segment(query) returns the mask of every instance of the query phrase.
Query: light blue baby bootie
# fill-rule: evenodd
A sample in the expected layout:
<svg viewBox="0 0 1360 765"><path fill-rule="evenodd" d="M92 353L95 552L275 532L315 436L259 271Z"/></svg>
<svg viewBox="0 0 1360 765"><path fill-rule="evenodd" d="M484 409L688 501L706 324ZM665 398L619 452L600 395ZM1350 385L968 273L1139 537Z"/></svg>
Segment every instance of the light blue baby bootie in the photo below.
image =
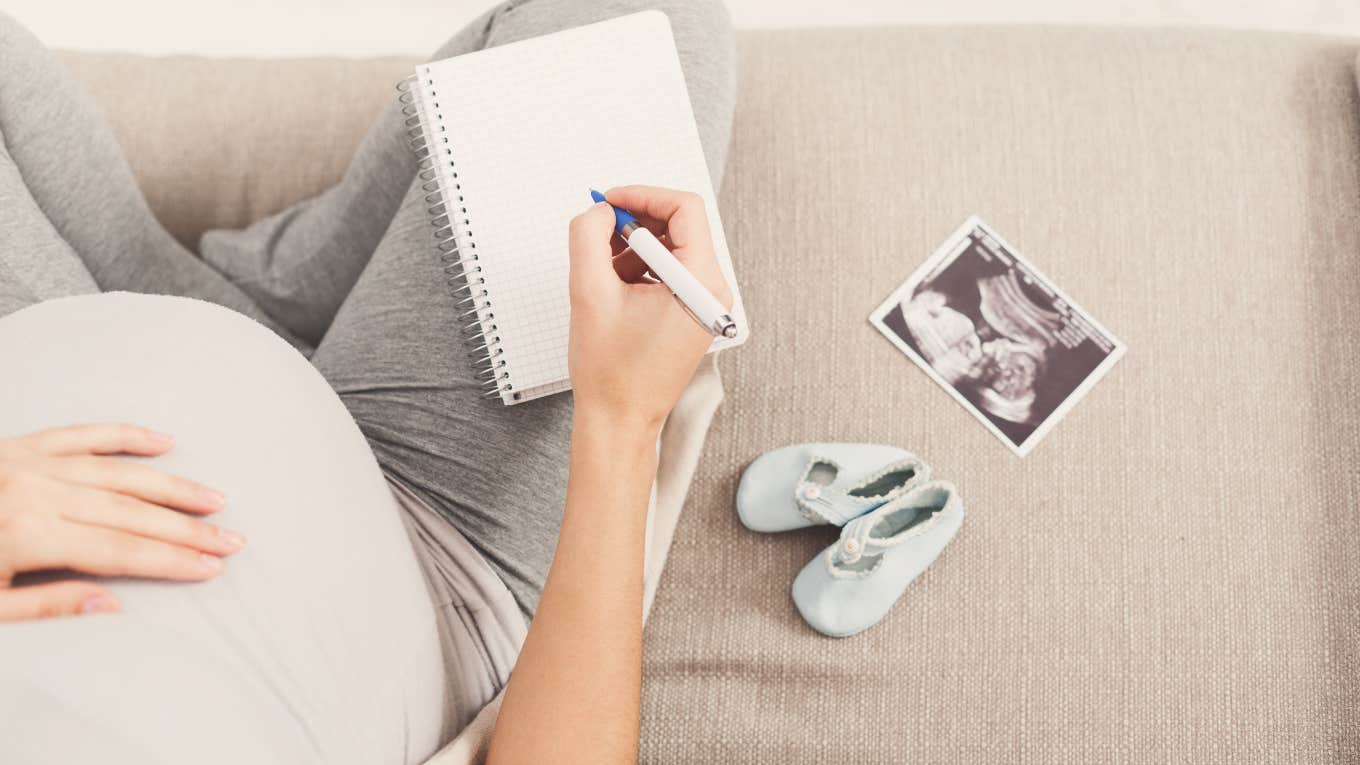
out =
<svg viewBox="0 0 1360 765"><path fill-rule="evenodd" d="M924 462L909 452L892 446L846 443L810 443L783 447L761 455L744 471L737 493L737 510L742 523L755 532L776 532L824 524L839 526L896 498L927 481L931 470Z"/></svg>
<svg viewBox="0 0 1360 765"><path fill-rule="evenodd" d="M934 480L846 524L838 541L808 563L796 577L791 594L802 616L812 628L830 637L851 636L879 622L910 585L937 557L958 530L964 517L962 502L953 484Z"/></svg>

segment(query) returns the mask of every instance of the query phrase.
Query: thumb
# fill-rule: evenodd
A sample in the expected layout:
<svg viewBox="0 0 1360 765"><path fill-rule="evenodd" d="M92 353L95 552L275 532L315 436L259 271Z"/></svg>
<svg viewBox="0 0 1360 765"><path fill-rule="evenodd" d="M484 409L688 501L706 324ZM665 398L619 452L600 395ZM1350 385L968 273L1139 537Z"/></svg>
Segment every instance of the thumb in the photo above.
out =
<svg viewBox="0 0 1360 765"><path fill-rule="evenodd" d="M105 612L115 612L120 610L120 605L116 597L103 586L83 581L64 581L47 584L0 589L0 622L8 622Z"/></svg>
<svg viewBox="0 0 1360 765"><path fill-rule="evenodd" d="M600 201L571 220L569 241L570 261L570 287L574 296L580 289L591 290L607 284L606 279L616 283L621 282L613 268L611 241L613 235L615 216L609 204Z"/></svg>

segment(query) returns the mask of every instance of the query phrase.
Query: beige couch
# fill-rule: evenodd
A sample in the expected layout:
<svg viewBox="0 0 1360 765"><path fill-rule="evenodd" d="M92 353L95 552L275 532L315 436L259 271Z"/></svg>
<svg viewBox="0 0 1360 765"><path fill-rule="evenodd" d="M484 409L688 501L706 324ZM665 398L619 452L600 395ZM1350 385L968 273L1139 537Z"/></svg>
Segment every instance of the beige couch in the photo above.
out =
<svg viewBox="0 0 1360 765"><path fill-rule="evenodd" d="M1360 41L1311 37L1213 32L961 28L754 32L741 35L742 94L722 206L754 332L751 342L722 358L728 397L711 431L646 635L643 759L648 762L1354 762L1360 760L1360 354L1354 322L1360 291L1360 125L1353 66ZM330 183L410 60L215 62L80 55L67 58L108 108L156 210L187 241L207 225L242 223ZM1027 459L1016 458L867 325L866 314L965 217L978 212L1130 345L1127 357ZM744 531L731 509L736 478L750 458L778 444L816 439L885 441L914 447L962 489L970 514L959 537L878 628L844 641L820 637L802 624L787 594L792 575L835 535L824 529L770 537Z"/></svg>

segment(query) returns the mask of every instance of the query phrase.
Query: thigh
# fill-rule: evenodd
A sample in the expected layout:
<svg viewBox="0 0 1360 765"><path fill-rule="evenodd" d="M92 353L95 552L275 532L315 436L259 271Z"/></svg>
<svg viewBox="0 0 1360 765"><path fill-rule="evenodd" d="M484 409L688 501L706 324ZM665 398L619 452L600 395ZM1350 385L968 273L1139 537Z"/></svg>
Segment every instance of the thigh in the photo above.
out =
<svg viewBox="0 0 1360 765"><path fill-rule="evenodd" d="M494 567L527 615L533 613L551 560L565 495L571 402L570 396L554 396L511 407L486 396L462 341L447 284L435 262L429 225L419 187L413 184L380 245L311 360L339 395L363 431L383 469L448 519Z"/></svg>
<svg viewBox="0 0 1360 765"><path fill-rule="evenodd" d="M411 487L421 498L444 514L479 550L502 577L527 615L534 611L553 556L565 494L571 412L571 396L559 395L511 407L483 397L460 333L453 301L439 269L422 193L413 182L367 267L340 309L313 359L357 419L385 470ZM486 17L485 45L499 45L648 8L662 8L670 17L715 187L721 180L735 95L735 75L731 33L725 9L717 0L690 1L600 0L591 3L530 1L505 3Z"/></svg>
<svg viewBox="0 0 1360 765"><path fill-rule="evenodd" d="M434 612L394 499L360 432L338 399L307 361L266 329L238 314L194 300L115 293L50 301L0 319L0 356L25 374L0 376L0 435L83 421L134 421L174 434L178 445L153 464L224 490L229 505L217 518L250 540L218 580L200 584L111 581L125 609L119 614L0 626L0 705L26 721L20 736L0 738L0 761L26 761L19 755L38 751L48 761L151 762L419 762L437 747L443 734L445 674ZM78 739L88 731L100 748L91 754Z"/></svg>

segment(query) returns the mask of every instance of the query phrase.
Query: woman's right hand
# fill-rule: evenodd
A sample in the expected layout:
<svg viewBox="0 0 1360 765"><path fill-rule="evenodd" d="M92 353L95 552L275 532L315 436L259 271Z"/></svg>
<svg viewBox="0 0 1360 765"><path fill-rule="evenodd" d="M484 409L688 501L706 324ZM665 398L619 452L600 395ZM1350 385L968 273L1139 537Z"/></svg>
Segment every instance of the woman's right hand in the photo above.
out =
<svg viewBox="0 0 1360 765"><path fill-rule="evenodd" d="M168 475L149 466L110 455L158 456L172 449L172 437L132 425L98 424L58 428L0 440L0 622L120 610L119 602L109 590L94 582L75 580L12 588L12 578L21 572L64 569L102 576L126 576L191 581L211 579L222 571L222 557L234 553L245 544L240 535L184 514L208 515L224 508L223 494L189 480Z"/></svg>
<svg viewBox="0 0 1360 765"><path fill-rule="evenodd" d="M613 208L601 201L575 218L570 224L570 309L569 368L578 416L601 416L612 425L634 423L655 431L677 401L714 338L689 317L664 284L646 278L646 265L630 250L616 253ZM730 309L733 298L718 264L703 199L694 193L644 186L611 188L605 195L610 203L630 211L661 240L690 271Z"/></svg>

